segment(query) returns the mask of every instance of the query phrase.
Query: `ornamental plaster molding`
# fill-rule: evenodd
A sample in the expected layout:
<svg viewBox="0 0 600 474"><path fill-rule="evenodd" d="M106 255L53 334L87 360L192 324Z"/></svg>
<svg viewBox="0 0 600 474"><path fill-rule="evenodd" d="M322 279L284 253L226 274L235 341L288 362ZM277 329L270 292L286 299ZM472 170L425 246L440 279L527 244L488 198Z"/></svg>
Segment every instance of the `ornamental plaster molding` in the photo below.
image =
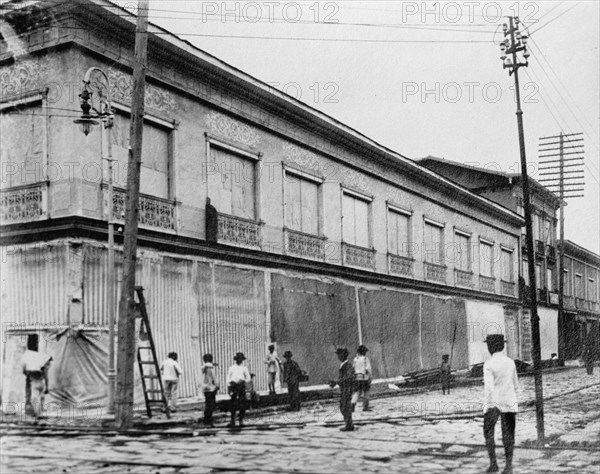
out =
<svg viewBox="0 0 600 474"><path fill-rule="evenodd" d="M255 147L259 144L260 140L258 133L249 126L217 112L211 111L206 115L206 123L208 127L214 134L251 147Z"/></svg>
<svg viewBox="0 0 600 474"><path fill-rule="evenodd" d="M113 69L109 69L108 74L111 87L110 90L111 96L111 100L123 103L131 103L131 99L133 88L132 77L119 71ZM170 116L176 108L176 104L171 94L150 84L146 84L145 93L145 106L153 110L159 111Z"/></svg>
<svg viewBox="0 0 600 474"><path fill-rule="evenodd" d="M309 169L319 174L323 174L324 169L325 167L322 162L322 158L318 155L314 153L302 148L289 143L286 143L283 148L284 150L284 161L292 162L298 165Z"/></svg>
<svg viewBox="0 0 600 474"><path fill-rule="evenodd" d="M44 87L44 80L49 68L49 58L35 59L37 60L30 59L16 62L4 68L0 71L0 99L5 99L12 96L17 96L29 92L40 90Z"/></svg>

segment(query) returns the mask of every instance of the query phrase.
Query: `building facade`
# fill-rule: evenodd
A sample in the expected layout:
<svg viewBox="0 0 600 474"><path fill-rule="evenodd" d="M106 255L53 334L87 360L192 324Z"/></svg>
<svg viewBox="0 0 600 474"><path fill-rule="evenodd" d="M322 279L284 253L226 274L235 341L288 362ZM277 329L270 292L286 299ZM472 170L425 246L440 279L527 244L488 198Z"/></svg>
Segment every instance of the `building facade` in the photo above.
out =
<svg viewBox="0 0 600 474"><path fill-rule="evenodd" d="M556 214L560 204L558 197L534 180L530 178L530 197L532 213L532 226L535 251L535 260L538 313L540 320L541 354L542 359L550 359L552 354L559 352L558 301L557 226ZM493 168L479 168L432 156L417 161L422 165L511 210L524 217L522 186L520 174L502 172ZM528 307L529 279L525 231L523 226L520 253L521 268L520 293L524 302L524 332L526 336L524 359L531 360L531 332Z"/></svg>
<svg viewBox="0 0 600 474"><path fill-rule="evenodd" d="M559 244L559 250L564 252L564 293L563 302L565 359L576 359L580 358L589 333L600 335L599 323L600 319L600 302L599 298L600 290L600 256L566 239L563 246ZM600 338L596 337L596 342L600 345Z"/></svg>
<svg viewBox="0 0 600 474"><path fill-rule="evenodd" d="M150 26L138 244L138 281L145 289L150 319L160 355L176 350L184 369L180 395L195 397L202 353L213 352L221 381L236 351L244 352L259 389L267 387L264 360L267 344L276 343L280 350L291 350L314 384L326 383L336 372L334 347L368 345L376 379L438 366L442 354L451 354L455 368L466 368L488 357L483 341L488 333L509 333L509 355L523 359L523 324L518 289L522 218L514 212L451 181L378 144L354 130L230 66L157 27ZM118 222L123 222L135 17L105 0L79 0L67 3L33 2L3 14L13 33L0 42L2 154L2 318L6 342L3 361L4 401L21 397L18 360L27 336L36 331L43 333L41 349L59 355L72 349L61 335L68 330L87 344L77 355L96 371L96 397L105 396L108 304L107 273L114 270L120 279L121 232L117 232L116 268L107 268L107 218L110 205ZM109 79L108 87L99 79L89 85L97 96L102 91L110 97L114 112L113 131L103 136L98 127L85 136L72 121L80 116L78 95L87 69L100 67ZM108 168L104 159L112 149L115 190L112 203L108 202ZM61 400L81 400L66 391Z"/></svg>

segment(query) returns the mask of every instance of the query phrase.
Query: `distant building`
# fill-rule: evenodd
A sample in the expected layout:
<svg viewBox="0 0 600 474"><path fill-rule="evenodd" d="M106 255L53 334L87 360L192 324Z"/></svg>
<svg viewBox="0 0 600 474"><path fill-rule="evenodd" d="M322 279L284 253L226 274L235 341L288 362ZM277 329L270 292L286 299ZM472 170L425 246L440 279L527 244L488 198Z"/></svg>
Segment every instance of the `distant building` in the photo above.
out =
<svg viewBox="0 0 600 474"><path fill-rule="evenodd" d="M217 59L164 30L150 26L139 225L138 282L144 287L159 357L176 350L185 373L180 385L181 397L195 396L202 353L211 352L220 363L217 376L224 381L226 368L237 350L245 353L259 390L266 388L264 354L270 342L291 350L314 384L325 383L336 373L334 347L368 345L375 378L393 377L409 371L437 367L442 354L451 354L456 368L478 363L489 357L484 342L487 333L507 333L509 355L523 359L523 321L518 289L522 216L378 144L353 129ZM101 380L106 368L107 307L107 271L121 272L121 234L116 235L118 255L115 269L107 268L107 218L109 205L120 223L124 211L135 16L105 0L76 0L68 2L13 2L3 10L4 29L0 47L2 153L1 240L3 255L2 320L6 345L3 354L5 401L18 400L22 375L13 367L29 333L42 332L41 350L55 355L55 368L60 366L61 332L70 327L90 336L79 350ZM86 137L72 121L81 115L78 98L84 75L91 66L103 68L109 78L109 93L115 113L111 142L115 166L115 194L112 204L107 199L108 168L102 161L98 126ZM99 381L96 396L105 395Z"/></svg>
<svg viewBox="0 0 600 474"><path fill-rule="evenodd" d="M540 318L541 350L542 359L549 359L552 353L559 353L558 301L557 224L556 214L560 204L558 197L534 179L530 179L533 236L535 249L538 313ZM431 156L417 161L418 163L477 193L490 199L524 216L522 186L520 174L500 172L496 167L482 168L467 165ZM526 240L522 237L521 242L522 267L521 272L521 296L529 295ZM530 340L530 330L528 316L523 319L524 324L525 340ZM524 312L527 316L529 312L525 304ZM529 352L525 347L525 360ZM526 234L523 226L522 235ZM570 353L564 355L569 358Z"/></svg>
<svg viewBox="0 0 600 474"><path fill-rule="evenodd" d="M600 309L600 256L566 239L564 243L564 312L565 326L564 331L565 359L576 359L580 357L586 340L586 335L590 332L599 333Z"/></svg>

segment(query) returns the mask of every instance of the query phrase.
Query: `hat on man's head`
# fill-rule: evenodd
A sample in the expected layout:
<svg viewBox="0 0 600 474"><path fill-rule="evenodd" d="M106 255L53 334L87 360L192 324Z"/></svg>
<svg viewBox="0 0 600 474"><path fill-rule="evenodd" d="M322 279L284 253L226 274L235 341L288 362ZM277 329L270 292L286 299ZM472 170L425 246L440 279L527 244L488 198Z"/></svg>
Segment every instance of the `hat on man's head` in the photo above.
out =
<svg viewBox="0 0 600 474"><path fill-rule="evenodd" d="M236 361L243 360L247 359L246 358L245 355L241 352L237 352L233 359Z"/></svg>
<svg viewBox="0 0 600 474"><path fill-rule="evenodd" d="M509 342L505 340L505 339L503 334L488 334L484 342L488 344L493 344L504 343Z"/></svg>
<svg viewBox="0 0 600 474"><path fill-rule="evenodd" d="M339 355L342 354L346 357L350 354L349 353L348 349L344 347L345 348L337 348L335 353Z"/></svg>
<svg viewBox="0 0 600 474"><path fill-rule="evenodd" d="M364 344L363 346L362 344L358 346L357 353L363 355L368 351L368 349Z"/></svg>
<svg viewBox="0 0 600 474"><path fill-rule="evenodd" d="M291 351L288 350L284 352L283 357L286 358L291 358L293 355Z"/></svg>

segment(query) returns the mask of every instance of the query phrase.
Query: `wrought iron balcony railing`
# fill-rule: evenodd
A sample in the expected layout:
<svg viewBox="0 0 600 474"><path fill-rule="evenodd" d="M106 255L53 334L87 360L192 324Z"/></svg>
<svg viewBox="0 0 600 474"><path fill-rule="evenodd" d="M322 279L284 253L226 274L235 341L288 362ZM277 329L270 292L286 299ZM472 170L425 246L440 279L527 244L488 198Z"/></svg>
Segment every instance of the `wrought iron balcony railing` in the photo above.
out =
<svg viewBox="0 0 600 474"><path fill-rule="evenodd" d="M455 282L457 286L469 288L473 288L473 274L472 272L459 269L454 269L455 277Z"/></svg>
<svg viewBox="0 0 600 474"><path fill-rule="evenodd" d="M287 254L299 257L323 261L325 257L325 244L327 240L325 237L309 234L286 228L284 229L286 246L285 249Z"/></svg>
<svg viewBox="0 0 600 474"><path fill-rule="evenodd" d="M496 282L495 278L486 276L480 275L479 280L480 286L480 290L484 292L495 293L495 282Z"/></svg>
<svg viewBox="0 0 600 474"><path fill-rule="evenodd" d="M172 232L177 232L176 202L144 194L140 194L139 199L139 206L138 225L163 231ZM121 188L113 188L113 217L116 222L122 222L125 214L125 201L126 191ZM105 219L107 218L108 200L108 189L106 185L103 185Z"/></svg>
<svg viewBox="0 0 600 474"><path fill-rule="evenodd" d="M516 286L515 282L513 282L501 280L501 284L502 294L506 296L516 296L515 291L516 293Z"/></svg>
<svg viewBox="0 0 600 474"><path fill-rule="evenodd" d="M425 274L425 280L432 281L440 283L446 283L446 273L447 269L445 266L436 264L429 262L424 262Z"/></svg>
<svg viewBox="0 0 600 474"><path fill-rule="evenodd" d="M414 275L414 259L411 258L393 254L388 254L388 266L390 274L413 277Z"/></svg>
<svg viewBox="0 0 600 474"><path fill-rule="evenodd" d="M47 183L37 183L0 190L0 224L4 225L48 219L48 202L47 193L48 187Z"/></svg>
<svg viewBox="0 0 600 474"><path fill-rule="evenodd" d="M565 295L563 298L563 303L565 307L574 308L575 308L575 299L573 296L569 296Z"/></svg>
<svg viewBox="0 0 600 474"><path fill-rule="evenodd" d="M375 250L370 248L361 247L346 243L343 243L343 259L344 265L353 266L371 270L375 270Z"/></svg>
<svg viewBox="0 0 600 474"><path fill-rule="evenodd" d="M247 219L226 214L218 213L218 232L217 236L219 242L228 243L261 249L262 245L262 222Z"/></svg>

